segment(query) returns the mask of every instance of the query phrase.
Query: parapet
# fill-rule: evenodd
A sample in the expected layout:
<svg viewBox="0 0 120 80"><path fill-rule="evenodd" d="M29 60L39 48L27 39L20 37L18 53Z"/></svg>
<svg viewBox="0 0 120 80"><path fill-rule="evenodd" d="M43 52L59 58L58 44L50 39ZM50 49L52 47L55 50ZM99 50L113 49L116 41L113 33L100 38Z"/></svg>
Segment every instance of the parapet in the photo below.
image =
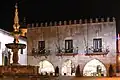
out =
<svg viewBox="0 0 120 80"><path fill-rule="evenodd" d="M78 20L74 20L64 21L60 21L56 22L58 21L53 22L49 22L48 24L48 22L42 23L38 24L40 23L37 23L33 24L35 23L29 24L28 23L28 27L44 27L57 26L71 25L74 24L87 24L98 23L111 22L115 22L115 17L109 18L111 17L106 17L108 18L99 18L91 19L93 18L87 19L81 20L83 19Z"/></svg>

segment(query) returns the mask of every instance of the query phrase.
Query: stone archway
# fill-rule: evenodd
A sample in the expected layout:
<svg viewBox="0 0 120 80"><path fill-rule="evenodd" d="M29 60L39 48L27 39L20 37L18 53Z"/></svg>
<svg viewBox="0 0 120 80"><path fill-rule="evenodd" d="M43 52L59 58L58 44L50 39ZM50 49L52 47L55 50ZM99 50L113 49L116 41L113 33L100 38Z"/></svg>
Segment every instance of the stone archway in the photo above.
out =
<svg viewBox="0 0 120 80"><path fill-rule="evenodd" d="M106 76L107 74L106 68L102 62L96 59L92 59L94 60L89 61L85 66L83 70L83 76Z"/></svg>
<svg viewBox="0 0 120 80"><path fill-rule="evenodd" d="M54 73L55 71L54 67L49 61L45 60L41 61L40 60L39 67L39 73L41 73L45 74L46 72L49 73Z"/></svg>
<svg viewBox="0 0 120 80"><path fill-rule="evenodd" d="M67 76L74 76L75 75L75 71L73 72L72 68L73 70L75 66L73 64L71 60L67 59L67 60L63 62L62 67L62 72L61 70L62 74L62 75Z"/></svg>

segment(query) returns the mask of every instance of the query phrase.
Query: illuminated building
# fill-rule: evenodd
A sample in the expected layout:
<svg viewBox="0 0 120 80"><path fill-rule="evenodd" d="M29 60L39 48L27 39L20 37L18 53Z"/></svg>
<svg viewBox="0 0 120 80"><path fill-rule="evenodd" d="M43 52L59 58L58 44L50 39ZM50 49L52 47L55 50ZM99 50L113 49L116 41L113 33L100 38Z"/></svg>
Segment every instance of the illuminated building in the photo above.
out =
<svg viewBox="0 0 120 80"><path fill-rule="evenodd" d="M84 76L98 76L102 75L103 76L107 76L108 74L109 65L112 64L115 72L116 70L116 49L117 51L116 42L116 23L115 18L110 19L110 18L105 19L105 21L102 17L101 19L96 18L95 20L91 19L89 20L85 19L83 22L83 20L75 21L77 20L71 21L65 21L63 22L59 21L59 23L55 22L53 24L50 22L49 26L46 22L43 26L43 22L39 28L37 23L37 28L33 23L28 29L27 36L28 44L27 42L28 50L28 64L32 65L36 65L40 66L40 68L39 72L46 72L51 73L49 72L54 72L56 67L58 66L60 72L59 72L62 76L66 75L67 76L74 76L76 68L79 64L81 73ZM50 67L51 65L51 69Z"/></svg>

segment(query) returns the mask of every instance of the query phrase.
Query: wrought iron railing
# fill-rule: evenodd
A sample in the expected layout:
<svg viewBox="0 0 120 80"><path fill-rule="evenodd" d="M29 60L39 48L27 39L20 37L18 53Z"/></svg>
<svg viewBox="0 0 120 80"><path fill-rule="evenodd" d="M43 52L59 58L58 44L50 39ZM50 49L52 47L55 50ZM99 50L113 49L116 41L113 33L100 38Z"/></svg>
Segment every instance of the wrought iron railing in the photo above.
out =
<svg viewBox="0 0 120 80"><path fill-rule="evenodd" d="M86 48L85 53L88 54L96 54L101 55L101 54L105 55L109 53L109 51L110 53L109 48L105 48L95 49L92 47L90 48Z"/></svg>
<svg viewBox="0 0 120 80"><path fill-rule="evenodd" d="M73 57L78 54L78 47L76 48L66 49L64 48L60 49L58 48L56 52L56 56L73 56Z"/></svg>
<svg viewBox="0 0 120 80"><path fill-rule="evenodd" d="M50 55L50 50L46 49L45 48L40 50L38 49L33 48L32 51L32 55L36 57L43 56L48 57L46 56Z"/></svg>
<svg viewBox="0 0 120 80"><path fill-rule="evenodd" d="M78 53L78 47L74 48L67 49L63 48L62 49L58 48L56 52L59 53Z"/></svg>

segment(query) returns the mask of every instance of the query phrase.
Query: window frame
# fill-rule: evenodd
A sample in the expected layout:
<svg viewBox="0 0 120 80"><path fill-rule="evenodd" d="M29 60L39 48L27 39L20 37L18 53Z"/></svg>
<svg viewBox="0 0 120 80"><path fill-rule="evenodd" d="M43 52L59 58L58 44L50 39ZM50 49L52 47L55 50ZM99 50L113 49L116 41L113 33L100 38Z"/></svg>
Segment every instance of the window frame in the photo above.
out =
<svg viewBox="0 0 120 80"><path fill-rule="evenodd" d="M102 52L102 38L94 38L93 41L93 52Z"/></svg>
<svg viewBox="0 0 120 80"><path fill-rule="evenodd" d="M44 54L45 52L45 41L38 41L38 53L40 54Z"/></svg>
<svg viewBox="0 0 120 80"><path fill-rule="evenodd" d="M71 39L67 40L65 40L65 53L73 53L73 40Z"/></svg>

